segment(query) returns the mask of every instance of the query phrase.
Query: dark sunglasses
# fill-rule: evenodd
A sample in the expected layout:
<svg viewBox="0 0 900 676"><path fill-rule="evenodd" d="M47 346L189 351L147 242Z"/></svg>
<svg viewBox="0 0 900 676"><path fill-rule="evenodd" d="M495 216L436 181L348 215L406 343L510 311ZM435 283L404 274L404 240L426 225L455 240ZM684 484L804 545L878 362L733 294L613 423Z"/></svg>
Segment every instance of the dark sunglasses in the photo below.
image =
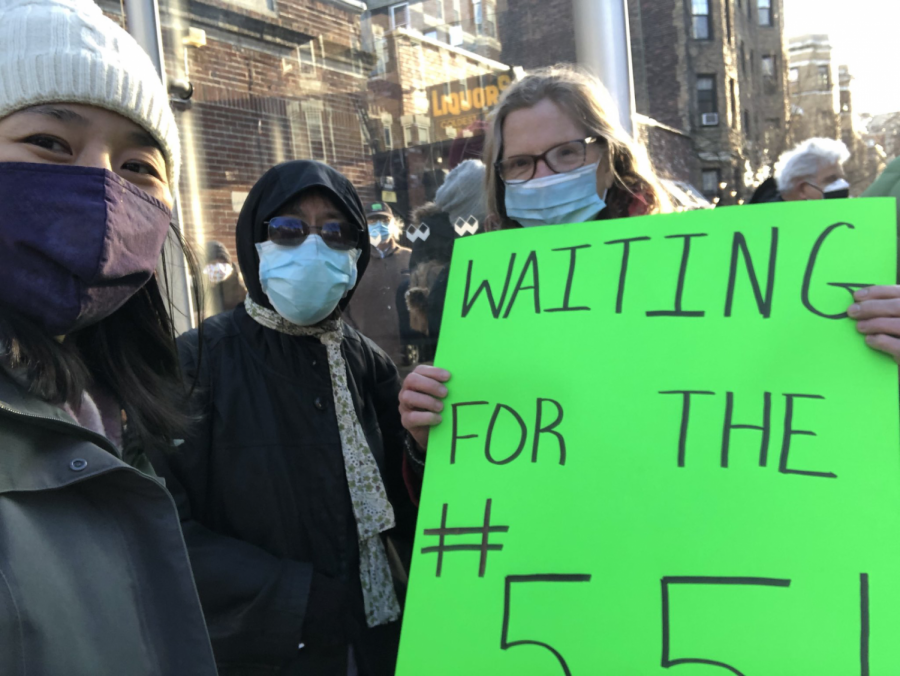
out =
<svg viewBox="0 0 900 676"><path fill-rule="evenodd" d="M318 234L329 248L337 250L351 250L357 248L359 240L359 230L350 224L340 221L327 221L319 226L312 226L298 218L290 216L277 216L263 223L267 228L269 241L279 245L292 247L299 246L312 234Z"/></svg>

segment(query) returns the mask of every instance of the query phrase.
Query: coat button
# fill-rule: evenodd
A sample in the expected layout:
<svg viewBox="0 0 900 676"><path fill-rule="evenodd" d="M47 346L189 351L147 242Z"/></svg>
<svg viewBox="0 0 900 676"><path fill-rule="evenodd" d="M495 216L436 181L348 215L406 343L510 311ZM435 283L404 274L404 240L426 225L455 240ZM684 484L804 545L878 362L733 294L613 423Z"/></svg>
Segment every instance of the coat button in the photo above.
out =
<svg viewBox="0 0 900 676"><path fill-rule="evenodd" d="M318 360L314 359L311 361L311 365L314 367L316 367L318 362L316 361Z"/></svg>
<svg viewBox="0 0 900 676"><path fill-rule="evenodd" d="M324 400L320 397L316 397L315 401L314 402L315 407L320 411L324 411L325 409L325 405Z"/></svg>
<svg viewBox="0 0 900 676"><path fill-rule="evenodd" d="M85 459L76 458L71 461L69 465L70 469L73 471L79 472L87 468L88 463Z"/></svg>

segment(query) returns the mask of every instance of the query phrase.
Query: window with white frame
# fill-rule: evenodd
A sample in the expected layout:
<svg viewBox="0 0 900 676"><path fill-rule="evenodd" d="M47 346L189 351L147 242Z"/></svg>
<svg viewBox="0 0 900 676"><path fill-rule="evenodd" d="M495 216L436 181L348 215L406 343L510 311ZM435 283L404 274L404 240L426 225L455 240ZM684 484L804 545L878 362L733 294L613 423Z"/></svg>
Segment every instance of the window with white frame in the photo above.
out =
<svg viewBox="0 0 900 676"><path fill-rule="evenodd" d="M301 101L301 109L304 115L306 127L309 148L309 159L318 160L328 162L325 131L323 121L323 105L321 101L311 100Z"/></svg>
<svg viewBox="0 0 900 676"><path fill-rule="evenodd" d="M827 90L831 88L830 69L828 65L819 65L817 71L817 81L820 90Z"/></svg>
<svg viewBox="0 0 900 676"><path fill-rule="evenodd" d="M431 143L431 129L430 124L417 121L416 126L419 145L426 145Z"/></svg>
<svg viewBox="0 0 900 676"><path fill-rule="evenodd" d="M384 74L387 69L387 41L384 35L384 29L380 26L373 26L372 33L373 33L374 49L376 60L374 72L377 75Z"/></svg>
<svg viewBox="0 0 900 676"><path fill-rule="evenodd" d="M710 0L691 0L692 12L692 33L694 39L703 40L711 40L710 13Z"/></svg>
<svg viewBox="0 0 900 676"><path fill-rule="evenodd" d="M799 82L799 68L791 68L789 71L789 81L793 83Z"/></svg>
<svg viewBox="0 0 900 676"><path fill-rule="evenodd" d="M775 77L775 57L771 55L764 55L761 60L761 72L764 77Z"/></svg>
<svg viewBox="0 0 900 676"><path fill-rule="evenodd" d="M380 120L382 128L384 146L386 150L393 150L393 134L392 130L393 124L393 116L387 112L383 112L380 116Z"/></svg>
<svg viewBox="0 0 900 676"><path fill-rule="evenodd" d="M410 23L409 3L401 3L390 7L390 13L391 27L392 29L400 27L409 27Z"/></svg>
<svg viewBox="0 0 900 676"><path fill-rule="evenodd" d="M496 9L493 3L493 0L487 0L484 6L483 12L484 14L484 35L493 38L497 37L496 20Z"/></svg>

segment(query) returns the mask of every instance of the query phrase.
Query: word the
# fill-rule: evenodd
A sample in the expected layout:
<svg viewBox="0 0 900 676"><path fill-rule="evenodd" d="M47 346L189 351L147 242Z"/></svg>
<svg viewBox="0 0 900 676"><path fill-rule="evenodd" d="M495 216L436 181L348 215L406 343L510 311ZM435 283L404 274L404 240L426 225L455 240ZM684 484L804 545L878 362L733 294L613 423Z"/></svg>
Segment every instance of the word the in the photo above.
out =
<svg viewBox="0 0 900 676"><path fill-rule="evenodd" d="M767 467L769 442L771 434L771 392L765 392L763 399L763 417L761 425L737 424L733 422L734 392L725 392L726 401L724 417L720 463L723 468L728 468L731 434L734 429L755 430L761 432L761 442L759 460L759 467ZM795 469L788 466L792 438L797 435L816 436L815 432L793 429L793 420L795 400L802 399L824 400L824 396L812 394L782 394L785 398L785 411L782 430L782 440L779 464L779 473L830 478L837 478L836 473ZM690 417L692 396L715 395L715 392L696 390L673 390L658 392L663 395L682 395L682 410L679 430L677 460L678 467L685 467L688 431Z"/></svg>

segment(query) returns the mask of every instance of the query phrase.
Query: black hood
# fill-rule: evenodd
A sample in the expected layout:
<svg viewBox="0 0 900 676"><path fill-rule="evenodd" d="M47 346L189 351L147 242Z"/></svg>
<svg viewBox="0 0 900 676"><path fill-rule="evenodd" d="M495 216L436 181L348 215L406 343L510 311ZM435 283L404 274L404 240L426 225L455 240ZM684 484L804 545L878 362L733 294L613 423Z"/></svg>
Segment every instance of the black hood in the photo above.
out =
<svg viewBox="0 0 900 676"><path fill-rule="evenodd" d="M255 245L266 240L267 232L263 223L276 214L285 205L294 199L302 192L313 187L322 188L331 194L336 205L357 228L360 234L359 247L361 252L357 264L358 277L357 288L370 259L369 235L363 205L355 189L349 180L336 170L320 162L304 160L297 160L276 165L265 173L251 189L239 216L236 229L236 245L240 267L250 296L254 302L267 308L273 309L262 289L259 277L259 258ZM340 301L339 308L345 308L353 293L353 289Z"/></svg>

